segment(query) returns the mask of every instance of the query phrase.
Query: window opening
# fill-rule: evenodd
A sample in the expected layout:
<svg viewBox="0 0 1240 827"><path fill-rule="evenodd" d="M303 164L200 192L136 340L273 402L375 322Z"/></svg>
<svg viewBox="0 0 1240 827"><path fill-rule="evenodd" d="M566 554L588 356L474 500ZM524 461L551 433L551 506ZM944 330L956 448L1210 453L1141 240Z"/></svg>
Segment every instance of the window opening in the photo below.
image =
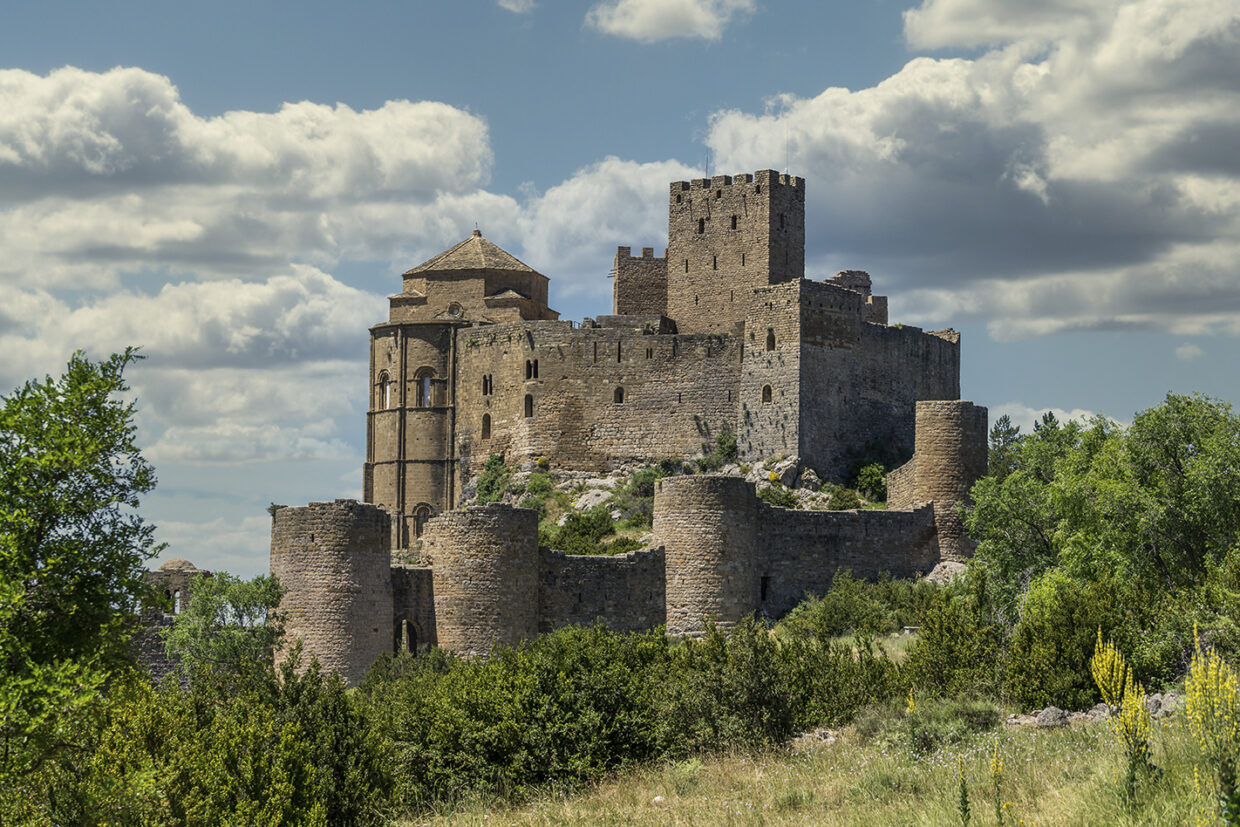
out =
<svg viewBox="0 0 1240 827"><path fill-rule="evenodd" d="M379 374L377 385L377 391L376 408L384 410L390 408L391 402L391 384L389 375L386 371Z"/></svg>
<svg viewBox="0 0 1240 827"><path fill-rule="evenodd" d="M705 219L700 217L698 220L698 234L704 234Z"/></svg>
<svg viewBox="0 0 1240 827"><path fill-rule="evenodd" d="M181 591L178 589L173 592L172 597L172 608L173 614L180 614L182 610L181 603Z"/></svg>
<svg viewBox="0 0 1240 827"><path fill-rule="evenodd" d="M533 378L536 379L539 377L539 362L536 358L533 362Z"/></svg>
<svg viewBox="0 0 1240 827"><path fill-rule="evenodd" d="M647 348L646 351L646 358L648 359L652 359L653 355L653 349L651 348Z"/></svg>
<svg viewBox="0 0 1240 827"><path fill-rule="evenodd" d="M682 195L678 194L676 196L676 203L682 203Z"/></svg>
<svg viewBox="0 0 1240 827"><path fill-rule="evenodd" d="M717 270L717 255L713 256L712 269Z"/></svg>
<svg viewBox="0 0 1240 827"><path fill-rule="evenodd" d="M481 438L485 440L491 438L491 418L490 414L484 414L482 419Z"/></svg>
<svg viewBox="0 0 1240 827"><path fill-rule="evenodd" d="M613 399L614 403L618 404L622 404L624 401L624 391L623 387L618 387L614 389Z"/></svg>
<svg viewBox="0 0 1240 827"><path fill-rule="evenodd" d="M525 418L532 418L534 414L534 401L532 395L527 394L524 398L524 414Z"/></svg>
<svg viewBox="0 0 1240 827"><path fill-rule="evenodd" d="M684 272L688 274L689 268L689 260L686 258L684 261Z"/></svg>
<svg viewBox="0 0 1240 827"><path fill-rule="evenodd" d="M414 527L414 537L420 537L427 522L433 514L432 508L429 505L423 504L415 508L413 516Z"/></svg>
<svg viewBox="0 0 1240 827"><path fill-rule="evenodd" d="M736 231L738 224L738 215L731 215L731 229Z"/></svg>
<svg viewBox="0 0 1240 827"><path fill-rule="evenodd" d="M722 195L722 191L721 189L716 191L716 199L720 199Z"/></svg>
<svg viewBox="0 0 1240 827"><path fill-rule="evenodd" d="M616 354L616 359L617 363L621 362L622 358L621 351L621 343L617 341Z"/></svg>
<svg viewBox="0 0 1240 827"><path fill-rule="evenodd" d="M526 360L525 365L525 378L527 381L533 378L533 364L531 360Z"/></svg>
<svg viewBox="0 0 1240 827"><path fill-rule="evenodd" d="M756 195L761 193L761 186L760 184L755 186L755 191Z"/></svg>
<svg viewBox="0 0 1240 827"><path fill-rule="evenodd" d="M598 363L598 343L594 341L593 346L593 362Z"/></svg>
<svg viewBox="0 0 1240 827"><path fill-rule="evenodd" d="M429 407L433 405L432 384L434 372L428 368L424 368L415 373L415 394L416 408Z"/></svg>
<svg viewBox="0 0 1240 827"><path fill-rule="evenodd" d="M766 602L769 590L770 580L770 576L761 576L760 581L760 602Z"/></svg>
<svg viewBox="0 0 1240 827"><path fill-rule="evenodd" d="M745 265L745 253L742 253L741 258L741 266L744 267Z"/></svg>
<svg viewBox="0 0 1240 827"><path fill-rule="evenodd" d="M779 225L780 229L785 229L785 214L780 212L779 221Z"/></svg>
<svg viewBox="0 0 1240 827"><path fill-rule="evenodd" d="M773 331L768 331L767 333L765 349L769 352L775 350L776 344L776 339Z"/></svg>
<svg viewBox="0 0 1240 827"><path fill-rule="evenodd" d="M762 404L770 404L772 401L772 389L770 385L764 385L762 389Z"/></svg>

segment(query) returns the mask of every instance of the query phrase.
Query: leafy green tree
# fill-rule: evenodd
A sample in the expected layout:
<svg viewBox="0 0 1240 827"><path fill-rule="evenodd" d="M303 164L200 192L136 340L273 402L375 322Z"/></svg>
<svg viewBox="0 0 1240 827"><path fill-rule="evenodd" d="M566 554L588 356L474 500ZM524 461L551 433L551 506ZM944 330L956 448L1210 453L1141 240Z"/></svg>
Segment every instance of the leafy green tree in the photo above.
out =
<svg viewBox="0 0 1240 827"><path fill-rule="evenodd" d="M489 456L479 477L476 488L478 504L485 504L498 501L504 494L512 470L505 464L503 454L495 453Z"/></svg>
<svg viewBox="0 0 1240 827"><path fill-rule="evenodd" d="M124 400L124 369L139 357L133 348L97 363L75 352L61 377L30 381L0 402L0 789L75 746L75 726L94 705L106 683L133 661L129 645L134 617L147 594L141 565L160 550L136 509L141 495L155 488L155 473L135 446L134 404Z"/></svg>
<svg viewBox="0 0 1240 827"><path fill-rule="evenodd" d="M165 643L168 655L191 674L201 669L238 673L255 663L268 662L283 636L283 627L274 613L284 593L276 577L264 574L247 581L225 573L211 575L198 574L189 585L190 600L184 611L176 616L173 627L166 632Z"/></svg>
<svg viewBox="0 0 1240 827"><path fill-rule="evenodd" d="M861 468L857 475L855 486L856 490L872 500L885 500L887 495L886 476L886 471L881 463L872 463Z"/></svg>
<svg viewBox="0 0 1240 827"><path fill-rule="evenodd" d="M990 475L1002 481L1015 467L1017 451L1021 437L1019 426L1012 424L1009 416L1005 414L996 420L989 434L988 466Z"/></svg>

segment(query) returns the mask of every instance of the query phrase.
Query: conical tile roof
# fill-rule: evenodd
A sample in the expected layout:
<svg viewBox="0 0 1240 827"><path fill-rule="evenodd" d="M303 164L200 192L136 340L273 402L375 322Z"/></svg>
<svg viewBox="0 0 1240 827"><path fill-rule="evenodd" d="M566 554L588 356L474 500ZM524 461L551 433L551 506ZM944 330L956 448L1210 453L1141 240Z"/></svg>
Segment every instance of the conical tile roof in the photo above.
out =
<svg viewBox="0 0 1240 827"><path fill-rule="evenodd" d="M407 271L404 275L436 272L466 270L494 270L536 273L537 272L488 240L483 238L479 230L475 229L471 236L446 251Z"/></svg>

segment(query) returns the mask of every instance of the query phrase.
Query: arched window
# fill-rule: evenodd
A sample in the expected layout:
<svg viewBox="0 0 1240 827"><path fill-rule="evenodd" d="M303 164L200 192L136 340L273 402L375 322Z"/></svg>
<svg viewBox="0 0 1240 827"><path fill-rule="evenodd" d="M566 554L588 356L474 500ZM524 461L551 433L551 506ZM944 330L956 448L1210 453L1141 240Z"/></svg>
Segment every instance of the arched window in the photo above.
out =
<svg viewBox="0 0 1240 827"><path fill-rule="evenodd" d="M539 364L536 358L533 362L533 378L535 379L539 378Z"/></svg>
<svg viewBox="0 0 1240 827"><path fill-rule="evenodd" d="M766 340L766 351L770 352L775 350L776 340L773 330L768 330Z"/></svg>
<svg viewBox="0 0 1240 827"><path fill-rule="evenodd" d="M613 400L616 404L622 404L624 401L624 391L623 387L618 387L614 389Z"/></svg>
<svg viewBox="0 0 1240 827"><path fill-rule="evenodd" d="M525 367L525 379L530 381L533 377L533 364L532 360L526 360Z"/></svg>
<svg viewBox="0 0 1240 827"><path fill-rule="evenodd" d="M532 418L534 414L534 401L532 395L527 394L524 398L524 414L525 418Z"/></svg>
<svg viewBox="0 0 1240 827"><path fill-rule="evenodd" d="M481 436L482 439L491 439L491 418L490 414L484 414L482 419Z"/></svg>
<svg viewBox="0 0 1240 827"><path fill-rule="evenodd" d="M172 608L173 614L180 614L182 610L181 591L178 589L173 592L172 597Z"/></svg>
<svg viewBox="0 0 1240 827"><path fill-rule="evenodd" d="M389 374L385 371L379 373L376 383L375 394L374 409L379 410L385 410L391 407L391 384Z"/></svg>
<svg viewBox="0 0 1240 827"><path fill-rule="evenodd" d="M414 536L419 537L422 535L425 525L429 519L433 516L433 510L431 506L427 504L420 504L415 509L413 514L414 524Z"/></svg>
<svg viewBox="0 0 1240 827"><path fill-rule="evenodd" d="M773 394L771 385L764 385L762 389L762 404L771 404Z"/></svg>
<svg viewBox="0 0 1240 827"><path fill-rule="evenodd" d="M429 407L434 404L433 385L434 371L429 368L422 368L415 374L416 396L416 407Z"/></svg>

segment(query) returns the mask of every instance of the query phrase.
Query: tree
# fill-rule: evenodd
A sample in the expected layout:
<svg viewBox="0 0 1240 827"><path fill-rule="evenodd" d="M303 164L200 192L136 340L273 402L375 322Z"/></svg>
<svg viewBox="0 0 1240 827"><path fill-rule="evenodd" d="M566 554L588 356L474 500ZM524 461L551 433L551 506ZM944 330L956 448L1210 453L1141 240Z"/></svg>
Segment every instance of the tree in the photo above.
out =
<svg viewBox="0 0 1240 827"><path fill-rule="evenodd" d="M1004 414L993 425L989 435L989 452L988 461L989 475L1001 481L1015 468L1017 452L1021 438L1019 426L1013 425L1008 415Z"/></svg>
<svg viewBox="0 0 1240 827"><path fill-rule="evenodd" d="M166 633L165 642L168 655L192 675L201 668L214 672L241 672L251 664L269 662L283 635L283 627L272 614L282 598L283 590L276 577L264 574L248 581L224 573L195 576L189 586L190 599L185 610L176 616L173 627Z"/></svg>
<svg viewBox="0 0 1240 827"><path fill-rule="evenodd" d="M134 404L123 400L125 368L139 357L133 348L96 363L74 353L61 377L30 381L0 402L0 785L38 769L48 758L73 744L73 725L114 675L133 661L129 643L134 618L146 594L142 564L160 550L153 540L153 529L136 513L140 496L155 488L155 472L135 447Z"/></svg>

